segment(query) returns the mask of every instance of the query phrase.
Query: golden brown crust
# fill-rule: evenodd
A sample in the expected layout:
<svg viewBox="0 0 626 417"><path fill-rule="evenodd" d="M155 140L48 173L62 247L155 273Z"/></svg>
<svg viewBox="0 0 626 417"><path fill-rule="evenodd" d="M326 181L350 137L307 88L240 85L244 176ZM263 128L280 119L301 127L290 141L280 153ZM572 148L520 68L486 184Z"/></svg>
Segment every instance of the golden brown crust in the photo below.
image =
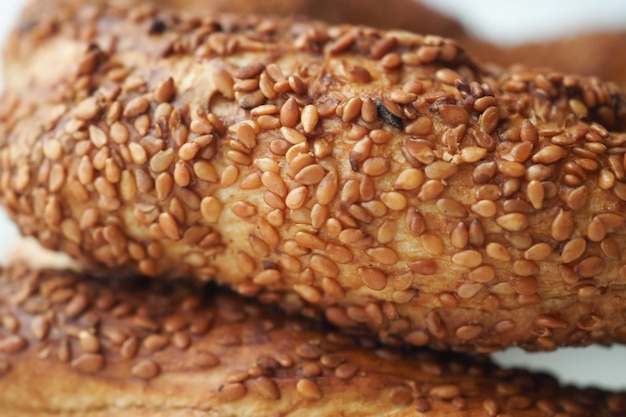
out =
<svg viewBox="0 0 626 417"><path fill-rule="evenodd" d="M626 339L626 318L621 314L626 265L623 259L626 187L624 169L624 97L611 83L555 73L481 68L453 40L350 26L331 27L315 22L222 15L207 17L94 2L89 8L57 7L53 1L26 15L7 48L7 91L0 123L0 186L3 202L24 233L36 236L49 248L65 251L96 268L129 268L146 274L217 280L239 291L308 315L324 315L337 326L374 331L386 342L489 351L515 344L532 350Z"/></svg>
<svg viewBox="0 0 626 417"><path fill-rule="evenodd" d="M613 417L626 414L626 394L561 388L552 377L520 371L499 369L486 358L416 350L398 350L379 346L371 339L345 336L321 325L262 308L256 303L226 292L142 279L111 277L95 279L64 271L36 270L15 266L5 270L0 278L0 410L10 416L184 416L262 416L279 415L302 416L428 416L457 415L538 417L559 414Z"/></svg>

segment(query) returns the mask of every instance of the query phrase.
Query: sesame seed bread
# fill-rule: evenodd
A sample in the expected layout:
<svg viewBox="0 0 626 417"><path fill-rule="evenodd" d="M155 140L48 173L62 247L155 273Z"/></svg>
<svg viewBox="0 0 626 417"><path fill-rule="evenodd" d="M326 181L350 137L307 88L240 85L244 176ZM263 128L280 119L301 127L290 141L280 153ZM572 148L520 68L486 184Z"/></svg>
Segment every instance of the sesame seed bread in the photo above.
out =
<svg viewBox="0 0 626 417"><path fill-rule="evenodd" d="M6 89L0 114L0 199L24 234L36 236L47 248L67 252L95 271L123 270L161 277L214 280L244 294L310 316L323 316L339 327L374 333L387 344L402 343L487 352L513 345L546 350L561 346L626 340L626 320L623 311L626 178L624 163L626 118L623 94L613 85L591 78L515 68L508 70L480 65L452 39L352 26L329 26L313 21L175 11L97 1L84 8L70 1L48 1L27 10L7 46Z"/></svg>
<svg viewBox="0 0 626 417"><path fill-rule="evenodd" d="M293 317L227 292L153 280L109 277L105 280L57 270L31 270L18 264L1 272L0 289L0 415L13 417L58 416L106 417L111 416L194 416L198 417L237 416L434 416L451 415L505 416L583 415L609 417L626 415L626 394L560 387L552 377L515 370L501 370L485 357L412 349L404 350L380 347L373 339L347 336L315 322Z"/></svg>

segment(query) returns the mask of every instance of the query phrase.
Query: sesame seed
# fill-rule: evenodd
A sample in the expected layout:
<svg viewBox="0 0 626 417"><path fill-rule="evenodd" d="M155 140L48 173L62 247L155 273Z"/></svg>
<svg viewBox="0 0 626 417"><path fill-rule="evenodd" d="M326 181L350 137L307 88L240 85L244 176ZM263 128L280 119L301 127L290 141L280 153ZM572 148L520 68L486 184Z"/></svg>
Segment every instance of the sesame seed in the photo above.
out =
<svg viewBox="0 0 626 417"><path fill-rule="evenodd" d="M444 250L443 242L441 238L435 234L429 233L423 233L421 236L421 241L424 248L430 255L438 256L442 254Z"/></svg>
<svg viewBox="0 0 626 417"><path fill-rule="evenodd" d="M361 108L361 112L360 117L367 123L375 123L378 119L378 112L375 102L370 98L362 99Z"/></svg>
<svg viewBox="0 0 626 417"><path fill-rule="evenodd" d="M500 261L508 261L511 259L511 255L508 249L503 245L499 243L491 242L493 243L488 243L485 247L485 251L486 255L493 259Z"/></svg>
<svg viewBox="0 0 626 417"><path fill-rule="evenodd" d="M459 396L460 394L460 389L455 385L441 385L433 388L429 391L429 395L435 398L441 398L439 399L449 400Z"/></svg>
<svg viewBox="0 0 626 417"><path fill-rule="evenodd" d="M124 117L129 118L135 117L144 113L149 109L150 105L149 100L144 97L136 97L127 103L124 109L123 114Z"/></svg>
<svg viewBox="0 0 626 417"><path fill-rule="evenodd" d="M460 125L467 125L469 121L469 114L463 107L454 105L444 104L439 108L439 113L447 125L454 127Z"/></svg>
<svg viewBox="0 0 626 417"><path fill-rule="evenodd" d="M563 241L568 239L574 232L575 227L573 217L570 211L566 211L561 209L552 222L551 227L551 233L553 238L557 241Z"/></svg>
<svg viewBox="0 0 626 417"><path fill-rule="evenodd" d="M263 201L269 206L274 209L281 211L285 209L285 201L278 195L270 191L266 191L263 195ZM278 224L270 219L270 216L268 215L267 219L272 225L277 227L282 226L282 221Z"/></svg>
<svg viewBox="0 0 626 417"><path fill-rule="evenodd" d="M469 241L469 233L467 228L463 222L459 222L455 228L452 231L450 235L450 242L452 246L458 249L461 249L466 247Z"/></svg>
<svg viewBox="0 0 626 417"><path fill-rule="evenodd" d="M89 301L86 296L87 295L81 294L76 294L68 303L65 308L65 314L69 317L76 317L83 313L89 306Z"/></svg>
<svg viewBox="0 0 626 417"><path fill-rule="evenodd" d="M73 113L75 117L81 120L88 121L94 118L99 113L100 109L99 101L97 97L91 97L86 99L79 103Z"/></svg>
<svg viewBox="0 0 626 417"><path fill-rule="evenodd" d="M303 206L306 201L308 197L308 190L305 186L301 186L293 189L289 192L285 199L285 203L288 208L294 210L298 209Z"/></svg>
<svg viewBox="0 0 626 417"><path fill-rule="evenodd" d="M169 213L161 213L158 217L158 223L161 229L165 235L170 239L176 241L180 239L180 229L177 220Z"/></svg>
<svg viewBox="0 0 626 417"><path fill-rule="evenodd" d="M456 264L463 267L468 268L475 268L479 266L482 262L482 257L481 253L475 250L467 250L456 253L452 258L452 261Z"/></svg>
<svg viewBox="0 0 626 417"><path fill-rule="evenodd" d="M314 254L310 260L310 267L315 271L321 274L330 278L336 278L339 274L340 270L334 261L322 255Z"/></svg>
<svg viewBox="0 0 626 417"><path fill-rule="evenodd" d="M533 163L548 164L556 162L565 157L565 153L564 149L560 146L554 145L548 145L537 152L533 155L532 159Z"/></svg>
<svg viewBox="0 0 626 417"><path fill-rule="evenodd" d="M614 213L602 213L597 216L602 222L606 226L607 232L611 233L615 231L626 223L626 218L622 215Z"/></svg>
<svg viewBox="0 0 626 417"><path fill-rule="evenodd" d="M421 275L433 275L437 273L438 267L437 263L431 259L422 259L409 262L407 265L411 271Z"/></svg>
<svg viewBox="0 0 626 417"><path fill-rule="evenodd" d="M259 85L259 89L266 98L270 99L274 99L277 97L277 93L274 87L274 82L267 73L268 72L264 72L260 75L258 85Z"/></svg>
<svg viewBox="0 0 626 417"><path fill-rule="evenodd" d="M245 396L247 392L247 388L243 384L239 383L228 383L221 386L219 392L219 396L220 400L226 403L237 401Z"/></svg>
<svg viewBox="0 0 626 417"><path fill-rule="evenodd" d="M362 106L362 99L359 97L353 97L346 103L343 109L342 122L346 123L350 122L360 115Z"/></svg>
<svg viewBox="0 0 626 417"><path fill-rule="evenodd" d="M483 327L479 325L465 325L460 327L456 331L456 335L459 339L469 341L477 338L483 331Z"/></svg>
<svg viewBox="0 0 626 417"><path fill-rule="evenodd" d="M563 320L553 317L546 315L540 315L535 318L534 322L537 326L546 328L551 329L560 329L567 328L567 322Z"/></svg>
<svg viewBox="0 0 626 417"><path fill-rule="evenodd" d="M313 132L317 125L319 120L319 114L317 108L313 105L308 105L303 108L301 115L301 121L303 129L305 133L309 133Z"/></svg>
<svg viewBox="0 0 626 417"><path fill-rule="evenodd" d="M313 303L317 303L321 300L322 296L320 292L314 287L310 285L294 284L293 288L295 292L308 302Z"/></svg>
<svg viewBox="0 0 626 417"><path fill-rule="evenodd" d="M374 177L382 175L387 172L390 167L390 164L387 158L381 157L374 157L366 159L363 163L363 168L362 170L364 174Z"/></svg>
<svg viewBox="0 0 626 417"><path fill-rule="evenodd" d="M386 287L387 283L387 277L384 272L378 269L374 268L370 268L360 267L357 271L360 278L364 285L373 290L378 291L382 290Z"/></svg>
<svg viewBox="0 0 626 417"><path fill-rule="evenodd" d="M39 315L34 317L31 323L31 329L36 338L41 341L45 339L48 335L50 328L50 324L47 318L43 316Z"/></svg>
<svg viewBox="0 0 626 417"><path fill-rule="evenodd" d="M399 261L399 257L397 253L393 249L384 247L380 247L376 248L371 248L366 251L367 255L374 259L377 262L381 263L385 265L395 265Z"/></svg>
<svg viewBox="0 0 626 417"><path fill-rule="evenodd" d="M157 196L157 200L164 201L169 197L174 185L174 181L171 175L167 172L163 172L157 176L155 183L155 188Z"/></svg>
<svg viewBox="0 0 626 417"><path fill-rule="evenodd" d="M522 276L529 276L537 274L539 272L539 268L534 262L526 260L518 260L514 262L512 269L513 273Z"/></svg>
<svg viewBox="0 0 626 417"><path fill-rule="evenodd" d="M97 373L103 369L105 364L103 356L99 354L91 353L84 353L74 360L71 364L78 372L86 374L93 374Z"/></svg>
<svg viewBox="0 0 626 417"><path fill-rule="evenodd" d="M251 381L251 389L260 394L264 398L268 400L278 400L281 396L280 391L276 383L272 379L262 376Z"/></svg>
<svg viewBox="0 0 626 417"><path fill-rule="evenodd" d="M234 81L231 75L228 71L223 68L215 68L212 73L213 82L218 91L225 97L230 99L234 98L234 91L233 89Z"/></svg>
<svg viewBox="0 0 626 417"><path fill-rule="evenodd" d="M414 209L415 210L409 210L406 215L406 222L405 220L406 227L413 236L420 236L426 229L426 225L424 221L424 217L418 211Z"/></svg>
<svg viewBox="0 0 626 417"><path fill-rule="evenodd" d="M528 296L532 295L536 293L538 289L538 284L536 278L531 276L514 276L508 279L511 286L517 293L521 295Z"/></svg>
<svg viewBox="0 0 626 417"><path fill-rule="evenodd" d="M461 79L462 81L463 77L460 74L453 70L448 68L443 68L438 70L435 74L435 78L444 83L450 85L454 85L456 80Z"/></svg>
<svg viewBox="0 0 626 417"><path fill-rule="evenodd" d="M255 79L248 79L236 82L233 86L234 91L239 93L242 92L246 92L244 93L255 91L259 86L259 81Z"/></svg>
<svg viewBox="0 0 626 417"><path fill-rule="evenodd" d="M296 243L302 247L312 249L317 249L321 250L325 248L325 244L323 240L319 238L319 237L307 232L299 231L301 232L296 232L295 236L294 236Z"/></svg>
<svg viewBox="0 0 626 417"><path fill-rule="evenodd" d="M471 206L471 210L475 213L484 218L489 218L494 217L497 213L497 205L493 201L487 200L481 200Z"/></svg>
<svg viewBox="0 0 626 417"><path fill-rule="evenodd" d="M97 353L100 349L100 340L94 335L86 331L81 331L78 335L79 341L82 348L85 352L93 353Z"/></svg>
<svg viewBox="0 0 626 417"><path fill-rule="evenodd" d="M576 273L585 278L595 277L603 273L606 266L605 260L599 256L591 256L582 260L576 265L574 269Z"/></svg>
<svg viewBox="0 0 626 417"><path fill-rule="evenodd" d="M302 379L298 381L296 386L296 390L304 397L311 400L318 400L322 398L322 392L318 384L312 380L308 379Z"/></svg>
<svg viewBox="0 0 626 417"><path fill-rule="evenodd" d="M365 137L358 141L351 150L349 159L353 170L358 171L361 164L370 156L372 150L373 142L369 137Z"/></svg>
<svg viewBox="0 0 626 417"><path fill-rule="evenodd" d="M169 102L173 97L175 93L175 86L174 81L172 77L169 77L163 81L159 84L155 90L154 94L154 98L157 103L162 103Z"/></svg>
<svg viewBox="0 0 626 417"><path fill-rule="evenodd" d="M418 194L418 198L423 201L430 201L435 199L439 197L444 190L444 185L441 181L437 180L427 180L422 186Z"/></svg>
<svg viewBox="0 0 626 417"><path fill-rule="evenodd" d="M528 225L528 221L527 216L521 213L511 213L509 214L503 215L496 218L496 223L505 230L515 232L524 230Z"/></svg>
<svg viewBox="0 0 626 417"><path fill-rule="evenodd" d="M339 54L345 52L357 39L359 33L355 30L351 30L343 34L332 43L328 46L330 54Z"/></svg>
<svg viewBox="0 0 626 417"><path fill-rule="evenodd" d="M261 187L262 184L261 177L257 172L253 172L244 178L239 184L239 188L243 190L253 190ZM224 178L227 181L231 179L231 175L236 173L238 176L239 170L235 171L231 170L228 177Z"/></svg>
<svg viewBox="0 0 626 417"><path fill-rule="evenodd" d="M274 269L268 269L263 271L255 276L253 280L254 283L260 285L268 285L273 284L279 281L281 276L279 271Z"/></svg>
<svg viewBox="0 0 626 417"><path fill-rule="evenodd" d="M524 252L524 258L531 261L542 260L548 257L552 252L551 246L547 243L538 243L535 244Z"/></svg>
<svg viewBox="0 0 626 417"><path fill-rule="evenodd" d="M159 373L159 367L154 361L147 359L140 361L132 367L131 372L135 377L146 380L155 378Z"/></svg>
<svg viewBox="0 0 626 417"><path fill-rule="evenodd" d="M5 353L17 353L23 351L27 346L27 342L22 336L18 335L8 335L0 338L0 352Z"/></svg>
<svg viewBox="0 0 626 417"><path fill-rule="evenodd" d="M450 217L454 217L461 218L467 216L467 211L463 205L459 202L451 198L442 198L437 200L436 205L437 209L444 215Z"/></svg>
<svg viewBox="0 0 626 417"><path fill-rule="evenodd" d="M307 166L303 168L295 175L294 180L298 183L302 185L315 185L321 182L326 176L326 172L322 166L318 164L313 164Z"/></svg>
<svg viewBox="0 0 626 417"><path fill-rule="evenodd" d="M481 131L485 133L490 134L494 132L498 124L499 120L499 111L497 107L491 106L482 113L479 118L479 126Z"/></svg>
<svg viewBox="0 0 626 417"><path fill-rule="evenodd" d="M617 243L614 239L606 237L601 243L601 249L603 254L608 258L614 260L619 260L621 257L621 253L619 247Z"/></svg>
<svg viewBox="0 0 626 417"><path fill-rule="evenodd" d="M280 131L284 138L286 140L290 143L296 145L301 143L306 142L306 137L295 129L288 127L283 126Z"/></svg>
<svg viewBox="0 0 626 417"><path fill-rule="evenodd" d="M259 233L261 238L270 246L276 246L280 241L280 235L276 230L267 220L263 219L259 219L258 226Z"/></svg>
<svg viewBox="0 0 626 417"><path fill-rule="evenodd" d="M299 107L296 101L292 98L289 98L283 105L280 110L280 124L285 128L291 128L295 127L298 122L300 118L300 112Z"/></svg>
<svg viewBox="0 0 626 417"><path fill-rule="evenodd" d="M210 224L218 222L223 209L223 205L217 198L213 197L206 197L202 200L200 208L202 215L206 221Z"/></svg>
<svg viewBox="0 0 626 417"><path fill-rule="evenodd" d="M381 200L389 209L393 210L400 211L405 209L408 203L406 197L402 194L398 192L393 191L389 192L385 192L381 194Z"/></svg>
<svg viewBox="0 0 626 417"><path fill-rule="evenodd" d="M600 218L596 216L592 220L589 224L587 230L587 236L591 241L596 242L601 242L605 237L607 232L606 228L604 224L600 219Z"/></svg>
<svg viewBox="0 0 626 417"><path fill-rule="evenodd" d="M520 163L516 162L504 161L498 162L498 171L507 176L516 178L523 177L526 173L526 169L524 165Z"/></svg>
<svg viewBox="0 0 626 417"><path fill-rule="evenodd" d="M525 410L531 407L533 403L533 400L526 396L516 395L518 396L513 396L507 399L507 407L513 410Z"/></svg>

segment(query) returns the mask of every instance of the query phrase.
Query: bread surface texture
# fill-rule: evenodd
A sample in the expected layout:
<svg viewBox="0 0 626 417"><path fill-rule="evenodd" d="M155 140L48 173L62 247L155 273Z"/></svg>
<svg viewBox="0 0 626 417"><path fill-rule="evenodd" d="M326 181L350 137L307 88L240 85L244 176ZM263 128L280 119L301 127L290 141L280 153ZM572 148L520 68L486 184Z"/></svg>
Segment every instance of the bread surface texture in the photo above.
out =
<svg viewBox="0 0 626 417"><path fill-rule="evenodd" d="M624 96L615 86L599 80L547 71L486 67L472 58L452 39L348 25L330 26L315 21L177 11L121 2L48 1L26 10L6 50L6 86L0 114L0 199L24 234L37 237L45 247L70 254L95 271L115 270L163 278L218 281L246 295L310 316L323 316L339 327L374 333L387 344L410 344L487 352L513 345L548 351L558 346L624 341L625 221L624 208L626 197Z"/></svg>

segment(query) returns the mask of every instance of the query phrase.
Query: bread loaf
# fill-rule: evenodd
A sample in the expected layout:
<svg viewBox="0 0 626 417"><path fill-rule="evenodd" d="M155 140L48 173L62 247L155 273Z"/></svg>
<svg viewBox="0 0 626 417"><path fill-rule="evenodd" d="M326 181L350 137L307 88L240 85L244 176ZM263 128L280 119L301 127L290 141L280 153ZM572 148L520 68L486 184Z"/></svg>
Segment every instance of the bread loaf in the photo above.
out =
<svg viewBox="0 0 626 417"><path fill-rule="evenodd" d="M0 199L25 234L36 236L46 247L71 254L97 271L115 269L153 276L219 282L245 294L312 316L323 315L338 327L375 331L384 342L491 351L513 345L546 350L559 346L624 341L626 330L623 303L626 179L624 171L624 96L618 89L599 80L550 72L486 67L469 56L455 41L433 36L349 26L330 26L313 21L216 14L203 15L96 1L85 7L74 2L49 1L25 14L6 50L7 87L0 116Z"/></svg>
<svg viewBox="0 0 626 417"><path fill-rule="evenodd" d="M390 416L509 415L513 416L580 415L609 417L626 415L626 395L561 387L552 377L520 371L499 369L485 357L381 347L371 338L350 337L317 323L291 317L213 287L208 290L179 283L109 276L97 279L59 270L30 270L20 265L3 270L0 283L0 415L15 417L100 417L257 416Z"/></svg>

